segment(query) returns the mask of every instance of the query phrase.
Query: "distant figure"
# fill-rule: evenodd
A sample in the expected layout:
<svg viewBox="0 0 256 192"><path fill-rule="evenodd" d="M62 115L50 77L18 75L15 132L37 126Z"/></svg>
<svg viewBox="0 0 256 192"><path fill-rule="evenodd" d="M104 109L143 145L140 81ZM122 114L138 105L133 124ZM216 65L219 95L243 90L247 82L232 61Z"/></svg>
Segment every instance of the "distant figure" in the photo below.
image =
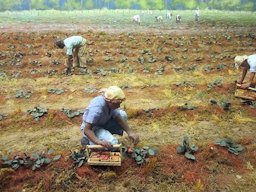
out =
<svg viewBox="0 0 256 192"><path fill-rule="evenodd" d="M194 15L195 17L195 21L199 21L199 9L198 7L195 11Z"/></svg>
<svg viewBox="0 0 256 192"><path fill-rule="evenodd" d="M84 66L86 63L85 57L82 61L81 58L85 56L85 51L86 39L80 36L72 36L62 40L57 40L55 43L55 44L58 48L63 49L65 46L66 48L67 59L65 73L68 74L72 73L71 72L71 68L78 67L84 67Z"/></svg>
<svg viewBox="0 0 256 192"><path fill-rule="evenodd" d="M166 14L166 18L170 20L171 20L172 16L172 13L168 12Z"/></svg>
<svg viewBox="0 0 256 192"><path fill-rule="evenodd" d="M253 84L253 80L255 76L256 70L256 54L252 55L248 55L250 56L245 55L241 56L236 56L234 60L236 68L239 69L240 66L242 69L242 74L241 79L236 83L240 84L242 89L246 89L252 85ZM249 80L248 82L244 82L244 80L248 71L249 69Z"/></svg>
<svg viewBox="0 0 256 192"><path fill-rule="evenodd" d="M182 16L178 15L176 17L176 23L180 23L181 21L181 17Z"/></svg>
<svg viewBox="0 0 256 192"><path fill-rule="evenodd" d="M135 23L136 23L140 25L140 15L135 15L132 17L132 21Z"/></svg>
<svg viewBox="0 0 256 192"><path fill-rule="evenodd" d="M148 9L147 12L147 13L152 15L153 13L153 11Z"/></svg>
<svg viewBox="0 0 256 192"><path fill-rule="evenodd" d="M161 16L155 16L156 22L163 22L163 17Z"/></svg>

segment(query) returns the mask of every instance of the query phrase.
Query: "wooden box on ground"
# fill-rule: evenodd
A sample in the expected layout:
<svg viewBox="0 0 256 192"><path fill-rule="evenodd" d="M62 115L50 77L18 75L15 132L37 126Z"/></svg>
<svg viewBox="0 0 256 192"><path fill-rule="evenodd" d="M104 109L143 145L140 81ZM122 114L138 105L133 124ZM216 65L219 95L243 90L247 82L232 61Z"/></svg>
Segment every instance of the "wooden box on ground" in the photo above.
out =
<svg viewBox="0 0 256 192"><path fill-rule="evenodd" d="M118 145L113 145L113 147L114 151L118 151L116 152L108 151L103 147L100 145L87 145L86 150L88 159L87 162L90 165L109 166L121 166L122 149L120 144L116 144Z"/></svg>
<svg viewBox="0 0 256 192"><path fill-rule="evenodd" d="M249 87L248 89L241 89L239 84L237 84L235 93L235 97L241 98L243 99L256 101L256 88Z"/></svg>

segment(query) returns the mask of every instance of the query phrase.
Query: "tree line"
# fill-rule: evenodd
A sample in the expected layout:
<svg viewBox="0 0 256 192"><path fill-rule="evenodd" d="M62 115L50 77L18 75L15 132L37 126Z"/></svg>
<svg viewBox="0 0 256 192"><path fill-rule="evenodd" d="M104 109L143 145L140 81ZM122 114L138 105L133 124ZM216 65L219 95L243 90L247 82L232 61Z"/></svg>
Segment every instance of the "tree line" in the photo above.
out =
<svg viewBox="0 0 256 192"><path fill-rule="evenodd" d="M176 9L180 10L193 9L197 8L204 9L230 10L255 11L256 9L256 0L0 0L0 11L13 10L30 10L34 9L39 10L55 9L60 10L78 10L101 9L132 9L143 10L147 9L154 10L176 10Z"/></svg>

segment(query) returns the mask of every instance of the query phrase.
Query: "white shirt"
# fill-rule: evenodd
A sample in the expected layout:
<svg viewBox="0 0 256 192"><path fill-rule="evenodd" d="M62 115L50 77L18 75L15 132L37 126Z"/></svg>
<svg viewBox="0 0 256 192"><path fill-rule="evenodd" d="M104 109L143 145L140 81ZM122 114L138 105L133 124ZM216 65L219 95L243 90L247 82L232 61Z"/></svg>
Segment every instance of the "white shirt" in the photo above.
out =
<svg viewBox="0 0 256 192"><path fill-rule="evenodd" d="M256 54L248 56L247 61L248 65L249 63L250 68L250 70L249 68L250 72L252 72L256 73Z"/></svg>
<svg viewBox="0 0 256 192"><path fill-rule="evenodd" d="M84 37L78 36L72 36L70 37L65 39L64 42L65 46L67 50L66 54L69 55L73 55L73 48L78 46L82 46L83 38Z"/></svg>
<svg viewBox="0 0 256 192"><path fill-rule="evenodd" d="M199 16L199 10L195 10L195 16Z"/></svg>
<svg viewBox="0 0 256 192"><path fill-rule="evenodd" d="M139 22L140 22L140 15L134 15L133 18L134 21Z"/></svg>

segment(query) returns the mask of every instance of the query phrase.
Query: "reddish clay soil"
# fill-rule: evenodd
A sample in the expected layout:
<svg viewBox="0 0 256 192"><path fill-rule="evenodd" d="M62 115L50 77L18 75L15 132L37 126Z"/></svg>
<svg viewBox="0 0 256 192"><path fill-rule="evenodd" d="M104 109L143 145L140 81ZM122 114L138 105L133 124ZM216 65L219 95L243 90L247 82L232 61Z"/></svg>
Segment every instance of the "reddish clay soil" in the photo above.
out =
<svg viewBox="0 0 256 192"><path fill-rule="evenodd" d="M54 45L55 40L77 34L84 36L88 40L87 53L87 69L81 74L81 69L77 69L72 73L76 79L80 75L84 77L83 81L98 89L101 84L105 85L105 81L111 82L111 75L134 74L135 77L152 80L154 75L175 79L169 83L140 85L130 81L125 89L132 104L127 107L127 113L133 124L138 125L138 131L142 135L148 135L152 130L148 143L158 143L158 155L150 158L147 163L139 167L132 158L126 157L122 162L122 167L94 167L86 165L79 168L73 167L73 163L70 157L70 148L75 147L77 143L69 147L69 135L67 141L63 141L63 148L57 152L63 154L61 159L37 171L26 169L20 169L16 171L6 170L1 162L0 191L158 191L210 191L234 191L238 188L252 192L256 185L255 181L256 153L254 128L256 113L255 108L242 104L232 96L234 92L234 80L237 74L234 70L233 58L237 55L255 53L256 37L253 27L233 26L224 26L217 28L203 23L199 25L185 24L173 29L158 30L141 27L131 30L127 27L121 30L108 28L102 32L102 27L92 25L74 24L71 29L67 24L40 24L28 23L14 25L6 24L1 25L0 46L0 60L1 76L0 109L9 115L0 121L1 133L21 131L27 132L28 126L34 131L57 129L76 127L78 130L81 120L81 116L70 119L59 110L62 105L61 96L70 99L77 98L76 102L69 105L81 106L81 99L94 97L97 93L85 93L82 86L74 88L65 82L69 80L79 81L63 74L65 59L65 51L57 49ZM199 151L195 154L197 161L190 161L183 156L176 153L177 144L172 140L163 145L159 141L163 138L175 137L174 133L187 129L199 144ZM183 96L185 101L193 101L194 97L199 95L201 102L196 110L183 110L175 101L157 108L152 104L147 108L135 108L149 98L157 103L163 98L169 100L166 90L170 90L178 100ZM237 156L210 142L212 132L222 137L231 135L236 137L236 141L245 146L245 151ZM47 115L36 121L25 113L23 108L12 109L7 107L26 103L25 107L32 107L36 102L40 102L44 95L49 108ZM48 95L42 90L26 82L32 79L40 85L40 80L49 78L51 86L62 84L66 89L62 96ZM8 79L15 83L24 81L24 88L31 88L34 92L29 100L15 98L15 91L21 87L14 87L8 83ZM210 105L206 102L213 97L218 99L227 96L232 103L232 109L227 111L218 105ZM192 124L196 122L201 122L207 125L212 123L211 132L207 133ZM221 77L224 81L220 86L210 83ZM162 133L157 132L152 125L161 128ZM10 157L15 155L15 151L11 151ZM43 85L48 87L46 79ZM202 131L204 135L195 131ZM134 86L128 87L131 82ZM172 132L171 128L178 129ZM6 146L10 147L7 141Z"/></svg>

